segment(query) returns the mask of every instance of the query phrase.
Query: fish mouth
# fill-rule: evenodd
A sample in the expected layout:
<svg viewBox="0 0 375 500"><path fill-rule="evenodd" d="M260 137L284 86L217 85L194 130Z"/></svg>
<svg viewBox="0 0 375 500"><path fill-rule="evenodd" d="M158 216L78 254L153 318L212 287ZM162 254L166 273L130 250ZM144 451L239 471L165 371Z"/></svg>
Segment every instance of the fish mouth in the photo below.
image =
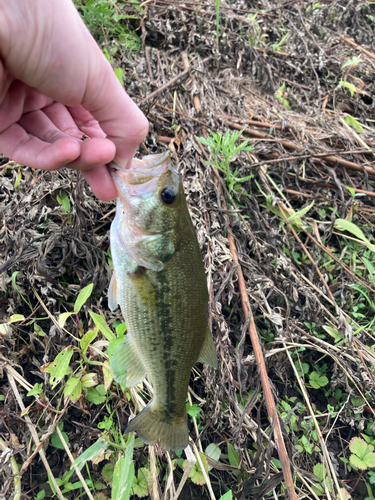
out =
<svg viewBox="0 0 375 500"><path fill-rule="evenodd" d="M152 179L161 175L167 171L170 167L171 154L168 150L166 153L145 156L143 159L133 159L130 168L125 169L118 166L114 161L109 164L111 175L116 184L116 179L119 178L128 185L137 185L146 183Z"/></svg>

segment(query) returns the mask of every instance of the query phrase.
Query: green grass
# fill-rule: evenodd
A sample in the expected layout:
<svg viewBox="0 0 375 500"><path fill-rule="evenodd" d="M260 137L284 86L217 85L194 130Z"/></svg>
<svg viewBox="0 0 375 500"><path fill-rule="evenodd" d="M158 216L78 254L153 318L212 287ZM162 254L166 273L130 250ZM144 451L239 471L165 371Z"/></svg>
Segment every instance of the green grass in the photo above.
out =
<svg viewBox="0 0 375 500"><path fill-rule="evenodd" d="M85 2L81 0L75 0L75 4L81 15L87 27L92 34L100 43L115 39L121 44L126 51L138 51L142 48L140 39L136 33L128 27L125 21L130 20L138 21L138 15L131 15L123 14L120 8L117 4L117 0L89 0Z"/></svg>

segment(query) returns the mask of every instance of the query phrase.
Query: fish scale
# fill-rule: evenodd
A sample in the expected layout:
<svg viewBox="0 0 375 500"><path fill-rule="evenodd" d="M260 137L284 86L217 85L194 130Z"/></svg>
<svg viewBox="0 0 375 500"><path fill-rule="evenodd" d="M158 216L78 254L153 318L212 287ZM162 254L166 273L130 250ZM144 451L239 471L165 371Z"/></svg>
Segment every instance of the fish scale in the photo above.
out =
<svg viewBox="0 0 375 500"><path fill-rule="evenodd" d="M153 400L128 425L126 432L136 431L147 444L159 443L162 448L176 450L186 448L188 441L186 399L191 369L198 360L217 368L217 357L208 324L208 294L205 274L198 242L188 210L180 176L173 167L168 154L147 156L141 161L136 159L130 169L122 170L117 167L112 174L119 193L116 215L111 227L111 249L114 271L109 291L109 305L112 310L119 304L127 327L127 335L124 342L112 357L111 366L115 378L123 388L135 386L147 375L154 389ZM168 190L167 202L163 201L163 193Z"/></svg>

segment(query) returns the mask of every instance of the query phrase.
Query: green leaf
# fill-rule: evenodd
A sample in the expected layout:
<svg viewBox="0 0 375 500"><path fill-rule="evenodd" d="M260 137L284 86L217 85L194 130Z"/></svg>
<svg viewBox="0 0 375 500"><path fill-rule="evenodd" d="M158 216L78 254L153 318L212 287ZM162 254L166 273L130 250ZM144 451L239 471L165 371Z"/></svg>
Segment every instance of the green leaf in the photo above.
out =
<svg viewBox="0 0 375 500"><path fill-rule="evenodd" d="M125 339L125 337L124 335L117 338L113 338L109 343L107 352L109 357L110 359L117 350L118 348Z"/></svg>
<svg viewBox="0 0 375 500"><path fill-rule="evenodd" d="M105 46L102 50L102 52L106 58L107 60L107 61L111 62L111 57L109 53L107 48Z"/></svg>
<svg viewBox="0 0 375 500"><path fill-rule="evenodd" d="M298 374L301 378L303 375L304 374L308 374L310 367L308 363L301 363L298 359L295 363L295 366Z"/></svg>
<svg viewBox="0 0 375 500"><path fill-rule="evenodd" d="M120 337L124 335L127 329L126 323L123 322L116 326L116 333L118 337Z"/></svg>
<svg viewBox="0 0 375 500"><path fill-rule="evenodd" d="M297 223L297 224L301 225L302 223L301 217L307 213L313 206L314 204L314 200L311 204L297 212L288 217L288 220L293 223Z"/></svg>
<svg viewBox="0 0 375 500"><path fill-rule="evenodd" d="M110 389L113 379L112 370L111 372L110 366L110 362L107 360L106 360L103 365L103 371L104 383L104 387L106 392Z"/></svg>
<svg viewBox="0 0 375 500"><path fill-rule="evenodd" d="M318 463L314 466L313 471L314 473L317 478L322 482L323 482L324 478L324 468L322 463Z"/></svg>
<svg viewBox="0 0 375 500"><path fill-rule="evenodd" d="M369 250L374 251L375 251L375 246L369 242L369 241L365 236L361 229L353 223L348 221L344 219L336 219L335 224L334 222L334 227L342 231L347 231L349 232L364 242Z"/></svg>
<svg viewBox="0 0 375 500"><path fill-rule="evenodd" d="M80 398L81 393L82 385L79 379L75 377L72 377L68 379L64 389L64 400L66 404L68 398L70 398L71 402L74 403Z"/></svg>
<svg viewBox="0 0 375 500"><path fill-rule="evenodd" d="M362 402L362 398L359 396L352 396L351 399L351 403L352 403L354 407L358 407L361 406Z"/></svg>
<svg viewBox="0 0 375 500"><path fill-rule="evenodd" d="M195 404L191 405L188 403L186 403L186 409L188 414L193 417L197 417L199 416L201 412L201 408L196 405Z"/></svg>
<svg viewBox="0 0 375 500"><path fill-rule="evenodd" d="M225 494L221 496L219 500L232 500L233 498L232 490L229 490L229 491L225 493Z"/></svg>
<svg viewBox="0 0 375 500"><path fill-rule="evenodd" d="M43 383L39 383L41 384L36 383L35 385L34 383L34 388L30 390L27 394L27 396L33 396L41 394L43 391Z"/></svg>
<svg viewBox="0 0 375 500"><path fill-rule="evenodd" d="M101 474L102 477L105 482L110 484L111 485L112 483L114 471L114 467L112 463L108 462L103 468Z"/></svg>
<svg viewBox="0 0 375 500"><path fill-rule="evenodd" d="M74 313L78 313L89 298L91 295L93 288L93 284L89 284L80 291L75 303L74 309Z"/></svg>
<svg viewBox="0 0 375 500"><path fill-rule="evenodd" d="M126 451L124 455L121 454L115 466L113 478L111 500L128 500L130 496L130 492L133 484L134 474L133 452L134 444L134 435L132 435L128 443Z"/></svg>
<svg viewBox="0 0 375 500"><path fill-rule="evenodd" d="M94 330L90 330L84 335L80 341L80 346L82 350L82 353L85 354L90 344L96 337L98 333L98 328L97 326Z"/></svg>
<svg viewBox="0 0 375 500"><path fill-rule="evenodd" d="M53 390L59 382L63 379L65 375L69 374L70 372L69 364L74 351L72 347L67 347L59 353L53 362L48 363L44 365L40 368L42 372L50 373L51 376L50 381Z"/></svg>
<svg viewBox="0 0 375 500"><path fill-rule="evenodd" d="M123 69L119 67L115 69L114 72L116 76L121 84L122 86L123 84Z"/></svg>
<svg viewBox="0 0 375 500"><path fill-rule="evenodd" d="M98 405L103 403L106 399L104 385L101 384L94 388L95 387L88 388L86 391L86 397L88 401Z"/></svg>
<svg viewBox="0 0 375 500"><path fill-rule="evenodd" d="M362 470L366 470L368 466L367 465L365 461L361 459L356 455L354 455L354 454L350 456L350 462L353 466L358 468Z"/></svg>
<svg viewBox="0 0 375 500"><path fill-rule="evenodd" d="M334 342L336 343L342 340L343 338L343 336L339 333L337 329L333 327L325 325L323 325L323 328L328 334L334 338Z"/></svg>
<svg viewBox="0 0 375 500"><path fill-rule="evenodd" d="M364 458L366 454L370 451L367 443L362 439L358 437L354 437L350 442L349 447L350 451L355 454L360 458Z"/></svg>
<svg viewBox="0 0 375 500"><path fill-rule="evenodd" d="M221 454L220 446L214 443L210 443L212 444L208 445L205 451L205 454L211 458L216 461L219 461ZM212 466L208 465L208 470L212 470Z"/></svg>
<svg viewBox="0 0 375 500"><path fill-rule="evenodd" d="M81 468L87 460L92 460L102 453L107 449L108 445L108 439L105 435L99 439L77 458L71 465L71 470L75 466Z"/></svg>
<svg viewBox="0 0 375 500"><path fill-rule="evenodd" d="M100 429L104 429L108 430L112 427L113 423L113 419L111 417L105 416L104 417L104 421L98 423L98 428Z"/></svg>
<svg viewBox="0 0 375 500"><path fill-rule="evenodd" d="M149 470L146 468L140 468L138 471L137 477L136 475L133 480L132 491L133 494L136 495L141 498L148 496L148 490Z"/></svg>
<svg viewBox="0 0 375 500"><path fill-rule="evenodd" d="M347 186L345 186L350 193L352 197L354 197L356 193L355 189L351 187Z"/></svg>
<svg viewBox="0 0 375 500"><path fill-rule="evenodd" d="M34 309L33 308L30 304L25 298L18 288L16 282L16 278L18 274L22 274L21 271L14 271L11 278L13 286L15 289L20 295L23 300L30 308L30 309Z"/></svg>
<svg viewBox="0 0 375 500"><path fill-rule="evenodd" d="M53 494L54 495L56 495L56 492L54 484L52 480L49 472L47 472L48 476L48 483L50 487Z"/></svg>
<svg viewBox="0 0 375 500"><path fill-rule="evenodd" d="M59 204L63 206L65 212L70 212L71 207L69 198L67 194L64 190L61 190L59 194L57 196L57 200Z"/></svg>
<svg viewBox="0 0 375 500"><path fill-rule="evenodd" d="M367 454L366 455L364 458L365 463L366 463L368 468L374 468L375 466L375 453L371 452Z"/></svg>
<svg viewBox="0 0 375 500"><path fill-rule="evenodd" d="M233 467L238 467L240 463L240 459L238 453L235 449L233 445L230 443L228 443L227 446L228 453L228 457L230 465L235 466Z"/></svg>
<svg viewBox="0 0 375 500"><path fill-rule="evenodd" d="M73 312L64 312L59 315L58 323L61 329L62 328L63 328L65 324L67 319L72 315L75 313Z"/></svg>
<svg viewBox="0 0 375 500"><path fill-rule="evenodd" d="M371 468L375 467L375 453L372 452L372 446L367 443L362 438L356 437L350 441L349 448L352 453L353 453L350 457L350 463L356 467L362 470L366 470L367 468Z"/></svg>
<svg viewBox="0 0 375 500"><path fill-rule="evenodd" d="M7 324L10 324L15 322L22 321L25 319L24 315L19 314L15 314L11 316L8 321Z"/></svg>
<svg viewBox="0 0 375 500"><path fill-rule="evenodd" d="M59 434L55 431L54 431L51 436L51 444L56 448L61 449L65 449L63 444L61 441ZM69 443L69 439L66 433L65 432L61 432L63 438L66 443Z"/></svg>
<svg viewBox="0 0 375 500"><path fill-rule="evenodd" d="M81 378L82 387L85 388L95 387L98 383L97 373L88 373Z"/></svg>
<svg viewBox="0 0 375 500"><path fill-rule="evenodd" d="M346 81L342 80L340 80L339 85L341 87L348 88L352 97L357 90L355 86L355 85L352 84ZM345 120L350 126L350 122L349 124L345 118ZM348 116L350 116L349 114Z"/></svg>
<svg viewBox="0 0 375 500"><path fill-rule="evenodd" d="M311 373L309 377L309 381L312 387L318 389L328 384L329 382L328 378L324 376L321 376L315 371Z"/></svg>
<svg viewBox="0 0 375 500"><path fill-rule="evenodd" d="M353 117L351 115L347 115L345 119L345 122L350 126L355 129L358 133L362 134L364 132L363 128L359 122ZM354 87L353 85L354 89L357 89ZM343 85L346 86L348 85ZM349 85L351 85L350 83Z"/></svg>
<svg viewBox="0 0 375 500"><path fill-rule="evenodd" d="M275 93L274 95L286 109L290 109L290 105L288 101L285 99L284 94L285 82Z"/></svg>
<svg viewBox="0 0 375 500"><path fill-rule="evenodd" d="M354 67L358 65L361 61L360 59L354 56L353 58L348 60L342 65L342 69L348 66L354 66Z"/></svg>
<svg viewBox="0 0 375 500"><path fill-rule="evenodd" d="M189 476L194 483L198 485L202 485L205 484L205 479L202 471L198 461L196 461L193 468L190 473ZM203 466L205 469L208 474L208 465L207 460L205 456L202 452L199 452L200 457L202 461ZM187 460L184 460L182 468L185 470L187 464Z"/></svg>
<svg viewBox="0 0 375 500"><path fill-rule="evenodd" d="M40 327L40 326L35 323L34 324L34 328L35 334L36 332L39 336L43 337L47 336L46 335Z"/></svg>
<svg viewBox="0 0 375 500"><path fill-rule="evenodd" d="M329 492L330 490L331 492L331 488L328 477L327 478L327 473L324 473L324 467L322 463L318 463L314 466L313 471L314 473L320 481L321 481L322 485L319 485L315 484L315 492L319 495L323 495L325 490L323 486L324 482L327 488Z"/></svg>
<svg viewBox="0 0 375 500"><path fill-rule="evenodd" d="M352 498L349 492L344 488L340 488L340 490L341 496L343 500L352 500Z"/></svg>
<svg viewBox="0 0 375 500"><path fill-rule="evenodd" d="M89 313L95 324L95 325L99 327L99 329L104 336L108 341L110 341L116 338L112 331L110 329L107 325L104 319L101 315L97 314L90 310L89 309Z"/></svg>

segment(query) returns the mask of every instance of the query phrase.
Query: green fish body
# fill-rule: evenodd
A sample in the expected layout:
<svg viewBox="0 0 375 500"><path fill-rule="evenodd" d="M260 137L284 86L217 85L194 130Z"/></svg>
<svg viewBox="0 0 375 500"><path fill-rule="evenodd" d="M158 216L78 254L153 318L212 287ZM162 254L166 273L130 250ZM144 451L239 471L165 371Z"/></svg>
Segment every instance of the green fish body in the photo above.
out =
<svg viewBox="0 0 375 500"><path fill-rule="evenodd" d="M111 249L114 271L109 290L109 307L113 311L119 303L127 328L126 340L112 356L111 367L115 377L122 387L135 387L147 374L154 390L153 400L128 425L126 432L136 431L145 442L153 445L158 442L162 448L176 450L186 448L188 441L186 398L191 369L198 360L217 368L216 352L208 324L208 295L206 279L199 246L188 210L180 176L172 166L169 153L162 155L147 156L142 160L133 160L131 168L125 170L117 168L111 172L118 191L116 215L111 227Z"/></svg>

